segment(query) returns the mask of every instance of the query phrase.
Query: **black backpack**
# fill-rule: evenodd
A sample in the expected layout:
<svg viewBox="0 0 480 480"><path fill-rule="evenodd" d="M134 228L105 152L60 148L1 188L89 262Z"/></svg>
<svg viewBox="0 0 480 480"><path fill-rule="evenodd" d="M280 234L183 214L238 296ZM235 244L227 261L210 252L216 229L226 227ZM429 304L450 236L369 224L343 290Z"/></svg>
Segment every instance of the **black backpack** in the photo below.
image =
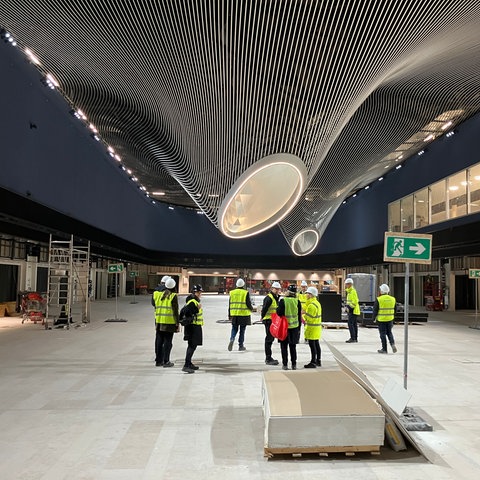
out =
<svg viewBox="0 0 480 480"><path fill-rule="evenodd" d="M196 317L196 315L191 314L189 309L186 303L181 309L179 313L179 322L182 326L186 326L192 324Z"/></svg>

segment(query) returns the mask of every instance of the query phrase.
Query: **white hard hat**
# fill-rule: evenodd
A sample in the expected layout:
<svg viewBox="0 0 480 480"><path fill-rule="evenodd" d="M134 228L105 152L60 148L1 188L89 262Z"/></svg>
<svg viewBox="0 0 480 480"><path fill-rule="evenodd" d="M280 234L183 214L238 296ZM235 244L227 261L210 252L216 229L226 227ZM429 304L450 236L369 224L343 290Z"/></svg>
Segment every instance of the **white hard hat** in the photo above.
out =
<svg viewBox="0 0 480 480"><path fill-rule="evenodd" d="M161 283L165 284L165 283L170 277L171 276L166 275L162 277L161 282Z"/></svg>
<svg viewBox="0 0 480 480"><path fill-rule="evenodd" d="M312 286L307 288L306 292L314 296L315 298L318 294L318 291L316 287L315 287Z"/></svg>
<svg viewBox="0 0 480 480"><path fill-rule="evenodd" d="M175 280L172 278L168 277L165 283L165 287L169 289L171 289L175 288L176 284Z"/></svg>
<svg viewBox="0 0 480 480"><path fill-rule="evenodd" d="M352 284L354 283L352 278L348 278L345 280L345 284Z"/></svg>
<svg viewBox="0 0 480 480"><path fill-rule="evenodd" d="M304 280L301 282L301 286L308 286L307 282Z"/></svg>
<svg viewBox="0 0 480 480"><path fill-rule="evenodd" d="M390 291L389 286L387 284L384 284L380 285L379 289L382 294L388 294Z"/></svg>
<svg viewBox="0 0 480 480"><path fill-rule="evenodd" d="M240 288L245 286L245 283L243 279L239 278L236 282L236 287L239 287Z"/></svg>
<svg viewBox="0 0 480 480"><path fill-rule="evenodd" d="M281 286L279 282L273 282L271 286L271 288L281 289Z"/></svg>

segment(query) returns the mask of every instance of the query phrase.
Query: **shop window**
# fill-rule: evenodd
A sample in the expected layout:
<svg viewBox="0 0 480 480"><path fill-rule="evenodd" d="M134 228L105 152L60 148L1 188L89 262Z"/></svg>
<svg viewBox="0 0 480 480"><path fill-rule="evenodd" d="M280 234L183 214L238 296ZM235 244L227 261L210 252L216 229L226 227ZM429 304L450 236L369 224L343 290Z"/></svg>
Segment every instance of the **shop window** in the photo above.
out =
<svg viewBox="0 0 480 480"><path fill-rule="evenodd" d="M431 223L436 223L441 222L447 219L446 210L446 181L442 180L434 184L430 187Z"/></svg>
<svg viewBox="0 0 480 480"><path fill-rule="evenodd" d="M428 188L419 191L414 194L415 212L415 228L420 228L425 226L429 224L429 195Z"/></svg>
<svg viewBox="0 0 480 480"><path fill-rule="evenodd" d="M401 228L403 232L411 230L414 228L414 224L413 217L414 219L413 204L413 195L411 195L402 199L401 200Z"/></svg>
<svg viewBox="0 0 480 480"><path fill-rule="evenodd" d="M468 169L469 194L468 213L475 213L480 211L480 163Z"/></svg>
<svg viewBox="0 0 480 480"><path fill-rule="evenodd" d="M467 191L466 170L451 176L448 179L449 207L449 218L454 218L468 214L467 213Z"/></svg>
<svg viewBox="0 0 480 480"><path fill-rule="evenodd" d="M388 222L389 228L388 228L390 232L400 232L401 230L400 202L401 201L395 201L397 202L390 203L388 207Z"/></svg>

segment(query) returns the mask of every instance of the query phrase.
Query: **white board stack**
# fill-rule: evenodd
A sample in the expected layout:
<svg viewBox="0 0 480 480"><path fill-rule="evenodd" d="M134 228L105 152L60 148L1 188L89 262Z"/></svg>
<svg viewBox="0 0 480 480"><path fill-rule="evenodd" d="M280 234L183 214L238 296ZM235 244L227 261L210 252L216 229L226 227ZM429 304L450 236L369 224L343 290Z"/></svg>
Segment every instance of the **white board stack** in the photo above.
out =
<svg viewBox="0 0 480 480"><path fill-rule="evenodd" d="M340 452L351 453L364 451L377 454L384 441L385 416L380 406L369 394L350 377L341 370L318 370L312 371L273 371L265 372L263 378L263 403L265 422L264 452L266 456L287 453L317 453Z"/></svg>

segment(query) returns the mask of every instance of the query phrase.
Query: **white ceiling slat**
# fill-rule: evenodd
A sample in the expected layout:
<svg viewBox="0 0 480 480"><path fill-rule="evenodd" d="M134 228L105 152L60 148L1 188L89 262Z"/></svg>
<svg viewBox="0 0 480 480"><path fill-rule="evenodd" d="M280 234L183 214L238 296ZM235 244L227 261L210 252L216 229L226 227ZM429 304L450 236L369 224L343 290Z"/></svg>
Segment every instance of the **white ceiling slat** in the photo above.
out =
<svg viewBox="0 0 480 480"><path fill-rule="evenodd" d="M246 2L169 0L158 2L116 2L97 0L80 2L3 0L0 12L0 25L10 31L22 46L27 46L41 59L43 69L59 80L62 93L94 123L102 139L119 153L123 162L149 191L165 191L164 202L202 209L210 221L218 226L217 213L224 197L243 172L267 155L287 153L300 157L308 172L306 196L279 225L288 244L301 230L311 228L321 233L345 197L394 166L397 153L403 152L403 160L421 148L429 132L440 136L441 122L452 121L454 126L480 110L480 11L478 1L416 0L344 2L256 0Z"/></svg>

